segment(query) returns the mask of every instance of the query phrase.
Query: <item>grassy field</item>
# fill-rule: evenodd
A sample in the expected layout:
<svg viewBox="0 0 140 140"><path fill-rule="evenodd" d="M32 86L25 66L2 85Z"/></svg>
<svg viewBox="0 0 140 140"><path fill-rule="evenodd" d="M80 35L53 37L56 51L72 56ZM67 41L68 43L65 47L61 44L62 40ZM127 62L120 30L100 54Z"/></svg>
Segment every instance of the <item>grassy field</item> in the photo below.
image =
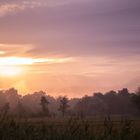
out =
<svg viewBox="0 0 140 140"><path fill-rule="evenodd" d="M110 117L106 117L105 119L91 118L84 119L78 118L54 118L24 119L17 119L5 118L0 120L0 140L140 140L140 122L138 118L130 119L115 118L111 119Z"/></svg>

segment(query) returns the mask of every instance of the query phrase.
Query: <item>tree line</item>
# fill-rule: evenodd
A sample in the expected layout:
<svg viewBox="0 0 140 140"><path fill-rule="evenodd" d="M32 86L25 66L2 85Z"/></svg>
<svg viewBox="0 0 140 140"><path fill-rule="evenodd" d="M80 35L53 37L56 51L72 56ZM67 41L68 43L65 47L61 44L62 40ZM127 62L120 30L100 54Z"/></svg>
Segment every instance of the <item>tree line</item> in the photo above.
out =
<svg viewBox="0 0 140 140"><path fill-rule="evenodd" d="M35 92L32 94L28 94L24 96L21 96L16 89L12 88L11 88L7 90L1 90L0 93L0 115L3 116L8 116L29 117L50 117L63 116L61 117L70 116L78 116L82 117L100 115L127 115L136 116L140 115L140 88L137 89L136 92L132 93L126 88L122 88L124 89L118 91L114 91L112 90L104 94L100 92L96 93L95 94L94 92L92 96L85 95L84 97L79 98L75 98L69 99L68 97L64 96L60 96L57 98L51 97L53 96L48 95L43 91Z"/></svg>

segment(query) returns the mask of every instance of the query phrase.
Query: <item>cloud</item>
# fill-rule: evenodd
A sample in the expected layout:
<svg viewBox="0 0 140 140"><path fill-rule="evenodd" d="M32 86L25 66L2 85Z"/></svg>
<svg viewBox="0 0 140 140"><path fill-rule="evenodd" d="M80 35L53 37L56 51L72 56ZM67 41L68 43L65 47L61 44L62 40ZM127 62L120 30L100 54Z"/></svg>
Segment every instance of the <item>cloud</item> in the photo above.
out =
<svg viewBox="0 0 140 140"><path fill-rule="evenodd" d="M3 4L5 5L1 5L0 8L0 17L5 16L7 14L12 12L12 13L18 10L23 10L24 8L24 6L20 6L16 4Z"/></svg>
<svg viewBox="0 0 140 140"><path fill-rule="evenodd" d="M70 58L56 58L58 59L50 58L34 58L20 57L0 57L0 66L5 66L20 65L30 65L43 63L46 64L63 63L67 62L71 60Z"/></svg>
<svg viewBox="0 0 140 140"><path fill-rule="evenodd" d="M119 56L138 55L140 52L140 43L139 39L140 35L139 28L140 23L139 16L139 1L137 0L135 2L130 0L119 0L114 2L113 0L84 0L81 2L80 0L74 1L66 0L68 1L60 0L51 0L46 1L47 8L42 6L45 1L41 0L36 0L35 3L37 2L42 3L40 7L29 10L28 8L21 13L16 15L9 19L5 17L0 22L0 29L3 33L0 37L3 42L16 43L26 42L33 43L37 46L30 51L33 53L43 55L57 55L80 56L90 56L94 55L99 56ZM39 5L41 4L30 4L34 1L24 1L25 7L29 7L32 5ZM58 6L47 6L52 4L57 5L59 2ZM8 34L11 37L7 37L7 32ZM68 4L60 4L64 2ZM14 3L18 3L17 1Z"/></svg>
<svg viewBox="0 0 140 140"><path fill-rule="evenodd" d="M18 11L22 11L28 9L32 9L38 7L45 6L46 2L43 0L22 0L18 1L14 0L12 1L0 2L0 17L7 16L5 15L12 14Z"/></svg>
<svg viewBox="0 0 140 140"><path fill-rule="evenodd" d="M41 57L41 58L37 55L32 54L31 51L35 49L36 47L37 49L37 47L31 44L0 44L0 66L7 65L25 65L42 64L43 62L44 66L46 64L55 64L69 62L74 61L74 58L70 57L54 57L56 58L50 57L52 58Z"/></svg>
<svg viewBox="0 0 140 140"><path fill-rule="evenodd" d="M15 13L19 11L23 11L23 10L36 8L41 7L53 7L65 5L71 3L75 2L72 0L71 1L67 0L58 0L60 1L56 0L19 0L21 1L15 0L7 0L6 2L2 0L1 2L0 0L0 17L6 16L6 15ZM86 0L83 0L80 2L84 1Z"/></svg>
<svg viewBox="0 0 140 140"><path fill-rule="evenodd" d="M0 55L1 54L4 56L21 56L26 54L27 56L28 52L28 51L32 50L35 46L31 44L0 44L0 53L1 51Z"/></svg>

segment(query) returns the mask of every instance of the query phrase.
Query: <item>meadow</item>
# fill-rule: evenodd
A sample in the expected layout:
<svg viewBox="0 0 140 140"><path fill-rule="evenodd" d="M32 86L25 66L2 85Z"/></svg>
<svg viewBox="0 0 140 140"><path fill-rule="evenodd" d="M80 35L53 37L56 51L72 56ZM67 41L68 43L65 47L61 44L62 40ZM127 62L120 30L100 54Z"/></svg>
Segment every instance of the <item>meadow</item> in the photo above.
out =
<svg viewBox="0 0 140 140"><path fill-rule="evenodd" d="M140 140L140 121L138 118L134 118L133 120L129 118L112 118L108 116L109 117L103 118L105 119L97 118L73 118L75 117L69 118L34 118L30 119L26 118L27 119L9 118L10 117L5 118L1 118L0 123L0 140Z"/></svg>

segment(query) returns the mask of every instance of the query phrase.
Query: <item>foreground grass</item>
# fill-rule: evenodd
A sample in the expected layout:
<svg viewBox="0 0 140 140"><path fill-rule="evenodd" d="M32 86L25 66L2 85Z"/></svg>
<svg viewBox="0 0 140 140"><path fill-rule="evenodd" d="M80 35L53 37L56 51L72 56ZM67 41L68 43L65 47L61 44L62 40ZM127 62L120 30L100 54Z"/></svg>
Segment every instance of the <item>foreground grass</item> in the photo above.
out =
<svg viewBox="0 0 140 140"><path fill-rule="evenodd" d="M117 120L113 121L108 117L103 121L96 121L91 119L87 119L73 118L57 120L58 119L48 119L40 121L25 120L11 119L5 118L0 120L0 140L140 140L140 136L139 125L135 121L124 119L116 121Z"/></svg>

